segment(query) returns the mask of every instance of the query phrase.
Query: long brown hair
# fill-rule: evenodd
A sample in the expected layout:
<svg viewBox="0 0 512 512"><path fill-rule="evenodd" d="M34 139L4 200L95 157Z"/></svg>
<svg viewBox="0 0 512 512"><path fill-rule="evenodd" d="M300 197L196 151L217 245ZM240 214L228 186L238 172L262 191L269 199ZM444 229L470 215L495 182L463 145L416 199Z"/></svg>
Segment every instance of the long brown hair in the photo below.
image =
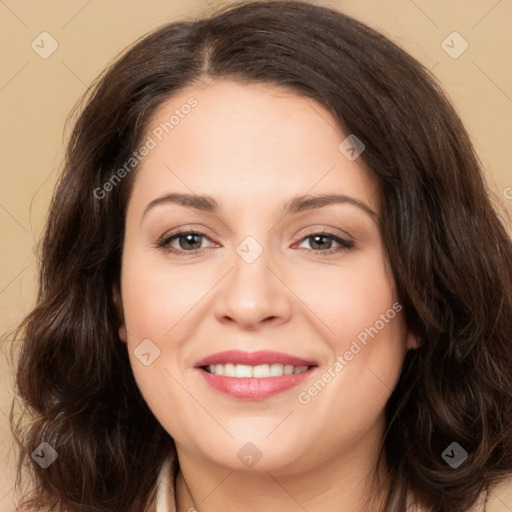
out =
<svg viewBox="0 0 512 512"><path fill-rule="evenodd" d="M11 411L13 431L21 449L18 468L18 488L26 466L33 476L37 492L26 495L24 506L54 510L141 512L150 500L160 464L174 443L149 410L133 378L125 345L120 342L111 291L119 281L126 206L136 168L99 199L97 194L141 144L149 117L161 103L180 90L208 78L272 84L320 102L330 110L344 132L355 135L366 145L362 157L372 170L380 190L382 209L382 234L408 327L416 333L422 346L407 355L400 379L386 407L387 427L380 454L386 458L392 480L387 511L405 511L406 489L412 489L430 512L462 512L472 505L480 492L512 473L512 243L494 208L468 134L433 76L419 63L384 36L338 11L301 1L239 2L198 20L169 23L135 43L102 74L84 97L69 141L63 172L53 197L42 246L39 286L36 306L19 327L23 340L17 371L18 415ZM44 440L58 452L58 460L44 470L30 455ZM468 452L468 458L455 470L442 459L442 452L454 441Z"/></svg>

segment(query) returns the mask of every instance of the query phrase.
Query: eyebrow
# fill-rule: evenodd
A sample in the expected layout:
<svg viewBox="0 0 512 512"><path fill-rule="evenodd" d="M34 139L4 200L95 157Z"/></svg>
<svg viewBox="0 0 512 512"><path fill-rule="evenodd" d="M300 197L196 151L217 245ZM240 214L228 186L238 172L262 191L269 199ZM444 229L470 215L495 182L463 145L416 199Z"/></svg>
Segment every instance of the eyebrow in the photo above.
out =
<svg viewBox="0 0 512 512"><path fill-rule="evenodd" d="M293 197L282 205L281 210L285 215L290 214L299 213L308 210L321 208L333 204L350 204L359 208L376 220L378 216L370 207L361 201L350 196L339 194L323 194L321 195L305 195ZM168 204L175 204L205 212L216 214L220 209L219 204L212 196L183 193L170 193L152 200L146 207L142 216L144 217L148 211L159 205Z"/></svg>

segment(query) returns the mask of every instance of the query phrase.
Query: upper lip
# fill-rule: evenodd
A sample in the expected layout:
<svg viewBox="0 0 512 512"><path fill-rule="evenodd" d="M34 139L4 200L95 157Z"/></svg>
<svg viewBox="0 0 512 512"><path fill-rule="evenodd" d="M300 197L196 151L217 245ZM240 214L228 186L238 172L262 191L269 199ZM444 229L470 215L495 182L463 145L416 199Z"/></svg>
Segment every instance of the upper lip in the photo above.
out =
<svg viewBox="0 0 512 512"><path fill-rule="evenodd" d="M280 352L271 351L265 350L253 352L248 352L236 350L229 350L212 354L203 358L196 362L195 367L200 367L219 364L240 364L253 366L265 364L276 364L291 365L299 367L302 366L316 366L316 362L312 360L308 360L292 355Z"/></svg>

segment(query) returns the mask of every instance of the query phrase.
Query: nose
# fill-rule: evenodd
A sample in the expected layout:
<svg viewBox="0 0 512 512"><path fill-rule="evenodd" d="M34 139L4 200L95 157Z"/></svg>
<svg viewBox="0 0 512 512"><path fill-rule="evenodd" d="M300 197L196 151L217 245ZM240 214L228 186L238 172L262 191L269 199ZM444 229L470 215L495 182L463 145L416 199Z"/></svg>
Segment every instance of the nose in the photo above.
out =
<svg viewBox="0 0 512 512"><path fill-rule="evenodd" d="M292 293L285 283L279 272L268 256L265 249L255 261L249 263L237 254L234 255L232 269L221 283L215 303L215 315L218 321L225 323L235 323L245 330L256 330L265 325L278 325L289 321L292 308Z"/></svg>

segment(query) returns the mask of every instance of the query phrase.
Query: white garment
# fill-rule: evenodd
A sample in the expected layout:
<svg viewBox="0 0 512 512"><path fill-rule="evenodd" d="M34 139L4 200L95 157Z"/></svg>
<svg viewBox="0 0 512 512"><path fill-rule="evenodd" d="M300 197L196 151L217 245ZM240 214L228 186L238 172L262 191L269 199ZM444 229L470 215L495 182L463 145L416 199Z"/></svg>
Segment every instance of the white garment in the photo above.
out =
<svg viewBox="0 0 512 512"><path fill-rule="evenodd" d="M166 458L160 470L157 481L156 502L156 512L176 512L175 490L173 481L174 479L174 473L176 469L176 456L171 456Z"/></svg>

